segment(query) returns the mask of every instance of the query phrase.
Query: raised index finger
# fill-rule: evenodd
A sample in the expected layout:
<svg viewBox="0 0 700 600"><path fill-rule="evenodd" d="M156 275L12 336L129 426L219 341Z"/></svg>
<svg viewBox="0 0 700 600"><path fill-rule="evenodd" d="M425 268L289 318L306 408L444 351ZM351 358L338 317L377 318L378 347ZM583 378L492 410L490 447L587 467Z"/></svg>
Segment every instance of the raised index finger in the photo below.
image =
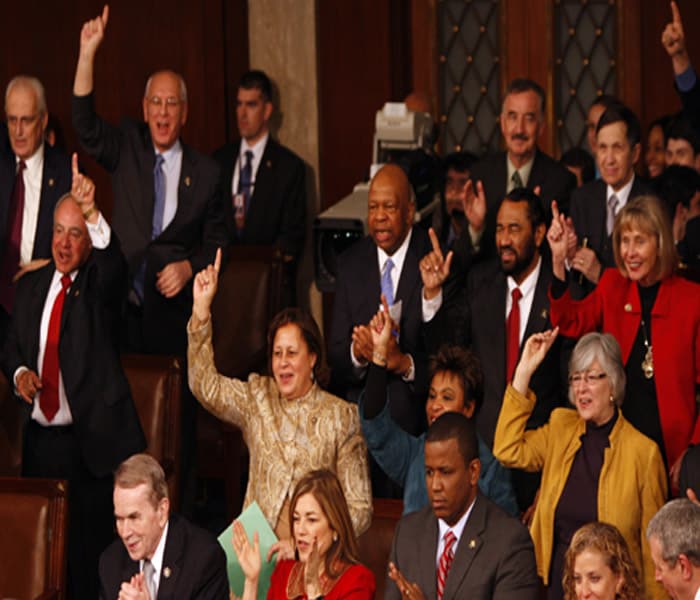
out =
<svg viewBox="0 0 700 600"><path fill-rule="evenodd" d="M560 212L559 214L558 206L556 200L553 200L551 204L551 205L553 220L559 220Z"/></svg>
<svg viewBox="0 0 700 600"><path fill-rule="evenodd" d="M680 12L676 2L672 0L670 4L672 13L672 19L674 24L682 27L682 22Z"/></svg>
<svg viewBox="0 0 700 600"><path fill-rule="evenodd" d="M106 27L108 21L109 15L109 5L105 3L103 10L102 17L103 27Z"/></svg>
<svg viewBox="0 0 700 600"><path fill-rule="evenodd" d="M78 162L78 157L77 153L74 152L72 155L72 176L74 180L79 175Z"/></svg>
<svg viewBox="0 0 700 600"><path fill-rule="evenodd" d="M221 260L222 252L220 246L217 250L215 259L214 268L217 273L219 273L221 264Z"/></svg>
<svg viewBox="0 0 700 600"><path fill-rule="evenodd" d="M438 238L432 226L429 230L429 234L433 250L440 259L441 261L443 258Z"/></svg>

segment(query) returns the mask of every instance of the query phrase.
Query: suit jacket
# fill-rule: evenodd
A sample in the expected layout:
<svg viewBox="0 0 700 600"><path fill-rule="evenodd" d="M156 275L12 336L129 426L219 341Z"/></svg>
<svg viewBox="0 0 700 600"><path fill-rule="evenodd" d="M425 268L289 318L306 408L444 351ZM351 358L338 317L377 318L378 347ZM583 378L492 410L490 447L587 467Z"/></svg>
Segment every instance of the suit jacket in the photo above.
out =
<svg viewBox="0 0 700 600"><path fill-rule="evenodd" d="M470 272L466 288L462 288L462 294L445 299L439 313L425 327L431 352L440 344L448 341L471 348L480 359L484 376L484 402L477 415L477 430L489 448L493 447L494 434L506 386L506 316L507 278L501 268L499 258L477 264ZM552 410L566 403L566 367L562 358L561 339L557 339L532 378L531 387L537 392L538 402L528 422L528 428L538 427L546 423ZM539 277L536 284L534 296L520 350L529 336L551 328L548 292L552 278L551 263L542 257Z"/></svg>
<svg viewBox="0 0 700 600"><path fill-rule="evenodd" d="M570 215L573 221L579 244L586 238L588 247L594 250L603 268L615 267L611 236L607 235L607 184L601 179L597 179L575 190L571 197ZM571 278L570 286L575 297L579 298L589 293L595 286L586 279L579 285L577 276ZM646 182L635 174L628 202L637 196L651 191Z"/></svg>
<svg viewBox="0 0 700 600"><path fill-rule="evenodd" d="M364 377L358 379L350 357L353 326L368 324L380 305L381 288L376 246L370 236L366 237L344 252L339 259L331 334L329 345L329 356L333 374L334 393L342 397L356 401L364 385ZM389 375L388 392L389 404L392 418L407 432L416 435L424 428L424 404L428 383L426 350L422 330L422 309L421 304L422 282L419 270L419 260L431 250L429 239L424 230L418 226L414 226L394 299L402 302L399 344L402 352L412 354L415 367L415 380L407 384L399 375Z"/></svg>
<svg viewBox="0 0 700 600"><path fill-rule="evenodd" d="M61 196L70 191L72 176L70 158L67 154L44 143L44 161L38 218L32 255L32 259L51 257L51 246L53 223L53 211L56 203ZM10 144L6 124L0 123L0 253L4 252L8 225L7 219L16 175L16 158Z"/></svg>
<svg viewBox="0 0 700 600"><path fill-rule="evenodd" d="M527 529L514 518L509 516L479 492L471 513L466 523L445 583L443 600L536 600L539 596L539 580L537 576L533 545ZM436 600L436 560L438 544L439 526L431 506L401 518L395 530L390 559L407 580L418 584L427 600ZM401 599L401 595L395 583L387 578L385 600Z"/></svg>
<svg viewBox="0 0 700 600"><path fill-rule="evenodd" d="M507 171L507 152L503 151L497 154L486 157L474 164L471 170L471 177L475 185L479 180L483 184L487 203L486 226L481 244L482 252L489 256L493 256L495 252L494 241L496 218L499 206L506 195ZM548 219L551 217L551 200L556 200L561 209L566 212L569 202L569 196L576 186L576 177L559 163L538 149L535 155L527 186L530 190L540 185L540 194Z"/></svg>
<svg viewBox="0 0 700 600"><path fill-rule="evenodd" d="M120 238L129 269L130 282L145 261L143 316L143 332L148 351L172 354L184 354L186 347L186 324L192 305L191 285L187 283L176 297L168 300L155 289L156 274L169 263L186 259L190 261L194 275L214 261L216 249L227 245L219 187L219 171L216 162L184 144L176 213L172 221L155 240L151 239L154 202L154 178L155 152L147 124L124 119L118 128L101 119L95 112L93 94L81 97L73 96L73 124L85 150L111 173L114 196L113 229Z"/></svg>
<svg viewBox="0 0 700 600"><path fill-rule="evenodd" d="M226 569L226 558L223 549L212 535L173 513L170 517L157 596L157 600L185 600L189 599L206 600L229 600L229 586ZM112 600L118 597L121 584L140 571L139 561L132 561L121 539L117 539L101 554L99 567L100 587L100 600Z"/></svg>
<svg viewBox="0 0 700 600"><path fill-rule="evenodd" d="M236 233L233 205L231 198L233 176L240 149L240 140L223 146L213 155L220 167L225 220L231 241L247 245L273 245L279 247L283 253L296 259L301 252L304 243L306 206L305 169L304 162L290 150L269 137L256 175L254 189L241 235Z"/></svg>
<svg viewBox="0 0 700 600"><path fill-rule="evenodd" d="M114 234L110 246L104 250L94 249L86 264L81 267L65 299L62 315L59 348L59 363L68 402L85 464L95 477L107 476L121 461L145 448L145 440L131 396L130 388L122 369L115 337L115 323L125 288L125 266ZM19 281L12 324L6 341L3 366L6 375L11 382L17 368L23 365L38 373L37 358L40 341L40 322L47 294L55 269L51 263L41 269L26 275Z"/></svg>

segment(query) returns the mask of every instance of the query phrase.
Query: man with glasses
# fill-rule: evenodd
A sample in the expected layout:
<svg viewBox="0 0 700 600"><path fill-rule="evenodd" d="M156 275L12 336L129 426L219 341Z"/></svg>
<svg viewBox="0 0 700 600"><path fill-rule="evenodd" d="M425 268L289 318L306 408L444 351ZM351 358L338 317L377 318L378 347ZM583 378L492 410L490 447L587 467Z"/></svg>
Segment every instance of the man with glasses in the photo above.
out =
<svg viewBox="0 0 700 600"><path fill-rule="evenodd" d="M215 162L180 142L180 131L186 122L188 105L185 83L180 75L168 70L155 72L148 80L143 100L144 124L124 119L118 128L101 119L94 109L93 76L95 55L104 38L109 12L106 5L102 15L83 24L80 36L80 49L73 90L73 123L84 149L112 174L114 197L113 226L120 240L129 268L130 287L125 349L134 352L184 355L186 347L186 323L190 312L192 275L213 262L216 248L226 244L220 196L217 191L219 172Z"/></svg>

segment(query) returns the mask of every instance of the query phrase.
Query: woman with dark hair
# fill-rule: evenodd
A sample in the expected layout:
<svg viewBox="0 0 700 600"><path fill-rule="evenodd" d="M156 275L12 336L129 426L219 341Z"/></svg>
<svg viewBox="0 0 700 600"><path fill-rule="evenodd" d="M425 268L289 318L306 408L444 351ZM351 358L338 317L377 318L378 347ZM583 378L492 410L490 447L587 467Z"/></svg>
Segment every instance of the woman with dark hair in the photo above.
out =
<svg viewBox="0 0 700 600"><path fill-rule="evenodd" d="M360 404L361 424L370 452L380 467L392 480L403 488L404 514L416 511L429 504L426 486L424 454L425 434L415 437L404 431L391 417L388 405L386 360L392 327L385 299L381 298L385 307L375 315L370 323L374 351ZM483 400L483 376L479 360L473 353L458 346L443 345L430 360L429 367L431 381L425 408L428 426L445 412L457 412L474 419ZM509 470L500 465L486 445L479 438L479 456L481 463L479 486L481 492L515 517L518 513L518 508L511 482Z"/></svg>
<svg viewBox="0 0 700 600"><path fill-rule="evenodd" d="M296 550L296 559L279 561L273 572L267 598L271 599L288 598L338 600L342 599L363 600L373 600L375 589L374 577L371 571L359 563L359 551L343 491L336 475L326 469L309 472L297 485L289 507L292 539ZM251 545L242 525L234 521L233 536L233 547L246 578L242 600L255 600L261 564L258 535L254 534Z"/></svg>
<svg viewBox="0 0 700 600"><path fill-rule="evenodd" d="M655 178L662 174L666 167L666 143L667 139L666 132L667 128L672 121L672 115L666 115L654 120L650 125L648 132L645 155L644 154L645 163L650 178Z"/></svg>
<svg viewBox="0 0 700 600"><path fill-rule="evenodd" d="M360 430L357 407L325 392L320 386L326 372L320 332L313 318L306 312L295 308L285 309L273 319L268 332L268 353L271 377L252 373L246 381L226 377L217 372L214 362L210 308L217 286L220 257L219 250L215 265L210 265L196 276L193 291L194 299L192 316L188 325L189 384L193 394L209 412L241 429L250 457L249 479L243 506L255 500L281 541L270 552L278 551L278 559L292 556L293 549L288 539L288 508L294 488L303 475L312 469L327 468L336 473L343 488L356 534L361 534L371 523L372 506L365 443Z"/></svg>
<svg viewBox="0 0 700 600"><path fill-rule="evenodd" d="M548 599L562 599L562 576L566 551L576 530L588 522L600 520L617 526L627 542L633 560L643 578L649 598L661 600L664 591L654 582L654 567L645 535L647 524L666 499L667 485L663 462L657 445L631 425L619 410L625 395L625 374L618 343L611 334L589 333L580 339L573 350L569 364L569 399L576 409L558 408L553 411L547 424L536 429L526 430L527 421L537 401L529 386L530 380L557 336L557 329L533 335L526 341L511 384L506 389L494 439L494 454L504 466L542 473L541 486L530 530L535 548L538 573L548 587Z"/></svg>
<svg viewBox="0 0 700 600"><path fill-rule="evenodd" d="M563 580L564 600L585 600L592 598L599 600L638 600L644 597L642 591L637 569L631 557L627 543L617 528L607 523L591 522L577 530L566 553Z"/></svg>
<svg viewBox="0 0 700 600"><path fill-rule="evenodd" d="M612 233L612 243L617 269L605 270L596 288L581 301L573 300L566 286L566 223L562 215L556 215L547 235L551 250L554 276L550 292L551 323L560 329L561 334L575 339L588 332L601 331L613 334L620 345L627 378L626 399L623 412L631 424L658 444L676 487L682 457L689 445L700 443L700 420L696 404L696 394L700 380L700 286L675 275L678 260L668 215L658 198L646 195L630 200L617 215Z"/></svg>

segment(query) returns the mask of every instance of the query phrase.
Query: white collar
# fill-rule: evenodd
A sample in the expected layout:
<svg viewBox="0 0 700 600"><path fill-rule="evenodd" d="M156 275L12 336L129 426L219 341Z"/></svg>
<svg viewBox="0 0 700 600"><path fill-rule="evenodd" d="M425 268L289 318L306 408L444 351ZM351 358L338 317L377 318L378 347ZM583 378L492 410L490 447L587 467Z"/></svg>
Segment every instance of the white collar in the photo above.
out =
<svg viewBox="0 0 700 600"><path fill-rule="evenodd" d="M632 176L628 182L617 191L616 191L608 184L606 184L606 204L610 197L614 194L617 196L619 204L618 205L618 210L623 207L626 203L628 199L636 176L633 171Z"/></svg>
<svg viewBox="0 0 700 600"><path fill-rule="evenodd" d="M169 525L169 518L163 530L159 541L153 556L150 561L154 568L156 576L156 587L159 587L160 576L163 565L164 551ZM143 560L140 560L139 567L140 565L140 571L143 571Z"/></svg>
<svg viewBox="0 0 700 600"><path fill-rule="evenodd" d="M402 272L402 268L410 242L412 234L412 227L410 227L405 239L396 251L391 256L392 261L396 269L396 273L399 274ZM377 246L377 254L379 262L379 268L382 269L389 256L383 249Z"/></svg>
<svg viewBox="0 0 700 600"><path fill-rule="evenodd" d="M476 502L476 497L455 525L451 527L442 519L438 519L439 532L438 545L440 543L447 531L452 531L456 538L455 549L459 542L466 524Z"/></svg>
<svg viewBox="0 0 700 600"><path fill-rule="evenodd" d="M507 284L509 295L516 287L520 288L523 297L527 296L534 291L540 273L542 262L541 256L538 256L537 264L530 274L524 279L520 285L516 283L512 276L507 276Z"/></svg>
<svg viewBox="0 0 700 600"><path fill-rule="evenodd" d="M175 159L178 155L182 154L182 144L178 138L173 145L169 148L161 152L154 145L154 150L156 154L162 154L165 164L171 164L173 159Z"/></svg>

